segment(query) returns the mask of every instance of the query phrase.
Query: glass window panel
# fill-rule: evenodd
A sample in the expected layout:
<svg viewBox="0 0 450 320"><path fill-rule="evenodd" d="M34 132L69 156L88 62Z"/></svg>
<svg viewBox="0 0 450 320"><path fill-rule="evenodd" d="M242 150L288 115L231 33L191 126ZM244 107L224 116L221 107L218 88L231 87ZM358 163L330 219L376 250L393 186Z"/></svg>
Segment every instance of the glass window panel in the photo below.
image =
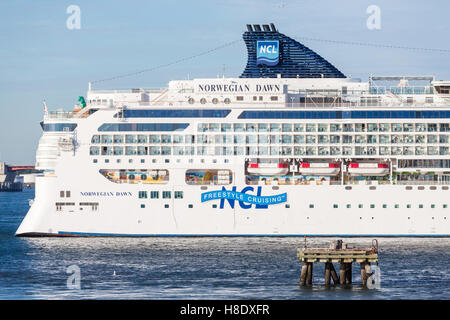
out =
<svg viewBox="0 0 450 320"><path fill-rule="evenodd" d="M246 143L249 144L257 144L258 142L258 136L256 135L247 135L246 138Z"/></svg>
<svg viewBox="0 0 450 320"><path fill-rule="evenodd" d="M135 155L137 154L137 150L136 147L132 146L127 146L125 150L125 154L128 155Z"/></svg>
<svg viewBox="0 0 450 320"><path fill-rule="evenodd" d="M126 135L125 138L126 143L137 143L137 140L136 135Z"/></svg>
<svg viewBox="0 0 450 320"><path fill-rule="evenodd" d="M220 129L220 124L218 123L213 123L209 124L209 131L212 132L218 132Z"/></svg>
<svg viewBox="0 0 450 320"><path fill-rule="evenodd" d="M232 130L232 125L229 123L225 123L221 124L221 131L224 132L231 132Z"/></svg>
<svg viewBox="0 0 450 320"><path fill-rule="evenodd" d="M269 136L267 135L259 135L259 143L262 144L268 144L269 142Z"/></svg>
<svg viewBox="0 0 450 320"><path fill-rule="evenodd" d="M183 143L184 137L181 135L174 135L173 138L173 143L174 143L178 144Z"/></svg>
<svg viewBox="0 0 450 320"><path fill-rule="evenodd" d="M294 132L304 132L305 128L304 124L294 124Z"/></svg>
<svg viewBox="0 0 450 320"><path fill-rule="evenodd" d="M305 136L303 135L294 135L294 143L297 144L301 144L305 143Z"/></svg>
<svg viewBox="0 0 450 320"><path fill-rule="evenodd" d="M309 144L315 144L316 142L316 136L312 135L306 135L306 143Z"/></svg>
<svg viewBox="0 0 450 320"><path fill-rule="evenodd" d="M296 146L295 148L294 146L294 155L305 155L305 147L300 147Z"/></svg>
<svg viewBox="0 0 450 320"><path fill-rule="evenodd" d="M306 132L316 132L316 124L306 124Z"/></svg>
<svg viewBox="0 0 450 320"><path fill-rule="evenodd" d="M270 126L271 133L272 132L281 132L281 124L272 123Z"/></svg>
<svg viewBox="0 0 450 320"><path fill-rule="evenodd" d="M318 138L318 143L321 144L325 144L329 142L329 137L326 135L319 135Z"/></svg>
<svg viewBox="0 0 450 320"><path fill-rule="evenodd" d="M389 128L390 128L389 124L385 123L381 123L379 124L378 125L378 129L379 127L378 131L381 132L389 132Z"/></svg>
<svg viewBox="0 0 450 320"><path fill-rule="evenodd" d="M121 135L115 135L113 136L114 142L115 143L123 143L124 141L124 137Z"/></svg>
<svg viewBox="0 0 450 320"><path fill-rule="evenodd" d="M91 143L100 143L100 136L98 135L94 135L91 140Z"/></svg>
<svg viewBox="0 0 450 320"><path fill-rule="evenodd" d="M328 132L328 124L318 124L318 132Z"/></svg>
<svg viewBox="0 0 450 320"><path fill-rule="evenodd" d="M151 144L160 143L161 141L160 136L158 135L150 135L149 137L149 141Z"/></svg>
<svg viewBox="0 0 450 320"><path fill-rule="evenodd" d="M101 138L101 142L104 143L112 143L113 141L112 136L110 135L102 135Z"/></svg>
<svg viewBox="0 0 450 320"><path fill-rule="evenodd" d="M291 144L292 142L292 136L290 135L282 135L282 143L285 144Z"/></svg>
<svg viewBox="0 0 450 320"><path fill-rule="evenodd" d="M437 135L427 135L427 143L437 143L438 141Z"/></svg>
<svg viewBox="0 0 450 320"><path fill-rule="evenodd" d="M261 132L268 132L270 131L269 126L269 124L267 123L261 123L263 124L258 124L258 131Z"/></svg>
<svg viewBox="0 0 450 320"><path fill-rule="evenodd" d="M234 125L233 123L234 131L237 132L244 132L245 130L245 124L239 123L235 123Z"/></svg>
<svg viewBox="0 0 450 320"><path fill-rule="evenodd" d="M282 132L291 132L292 130L292 124L282 124Z"/></svg>
<svg viewBox="0 0 450 320"><path fill-rule="evenodd" d="M426 130L426 125L423 123L416 123L415 126L415 131L418 132L425 132Z"/></svg>
<svg viewBox="0 0 450 320"><path fill-rule="evenodd" d="M161 150L160 147L156 147L152 146L151 148L150 146L150 155L159 155L161 154Z"/></svg>
<svg viewBox="0 0 450 320"><path fill-rule="evenodd" d="M113 152L114 155L123 155L124 153L124 148L122 147L117 146L119 147L114 147Z"/></svg>
<svg viewBox="0 0 450 320"><path fill-rule="evenodd" d="M100 148L97 146L91 146L90 149L90 155L99 155L100 151Z"/></svg>
<svg viewBox="0 0 450 320"><path fill-rule="evenodd" d="M256 132L257 130L257 125L255 124L248 123L250 124L246 124L246 131L249 132Z"/></svg>
<svg viewBox="0 0 450 320"><path fill-rule="evenodd" d="M235 135L234 138L234 143L239 144L245 143L245 136L241 135Z"/></svg>
<svg viewBox="0 0 450 320"><path fill-rule="evenodd" d="M376 123L371 123L367 124L367 131L370 132L374 132L378 131L378 124Z"/></svg>
<svg viewBox="0 0 450 320"><path fill-rule="evenodd" d="M162 135L161 138L161 143L171 143L171 136L169 135Z"/></svg>
<svg viewBox="0 0 450 320"><path fill-rule="evenodd" d="M342 125L340 124L331 124L330 127L330 131L333 132L341 132L342 130Z"/></svg>

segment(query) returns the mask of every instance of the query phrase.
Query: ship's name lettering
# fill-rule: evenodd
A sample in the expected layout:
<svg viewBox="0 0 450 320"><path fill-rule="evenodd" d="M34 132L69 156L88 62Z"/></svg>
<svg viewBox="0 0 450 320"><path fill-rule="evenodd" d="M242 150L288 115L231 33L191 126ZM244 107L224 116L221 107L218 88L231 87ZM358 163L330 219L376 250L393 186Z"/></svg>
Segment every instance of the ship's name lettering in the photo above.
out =
<svg viewBox="0 0 450 320"><path fill-rule="evenodd" d="M132 196L132 193L130 192L80 192L81 196L100 196L111 197L115 196L117 197L128 196Z"/></svg>
<svg viewBox="0 0 450 320"><path fill-rule="evenodd" d="M246 84L245 85L231 84L199 84L198 86L200 92L221 92L219 93L226 92L248 92L252 91L257 92L280 92L280 85L274 84L265 84L267 85L256 84L253 91L250 86Z"/></svg>

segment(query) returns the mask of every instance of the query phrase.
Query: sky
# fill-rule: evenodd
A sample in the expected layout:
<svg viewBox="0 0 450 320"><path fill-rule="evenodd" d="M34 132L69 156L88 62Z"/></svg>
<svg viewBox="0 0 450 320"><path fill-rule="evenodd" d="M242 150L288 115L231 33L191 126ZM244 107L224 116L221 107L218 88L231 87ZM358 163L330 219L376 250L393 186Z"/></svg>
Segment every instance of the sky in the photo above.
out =
<svg viewBox="0 0 450 320"><path fill-rule="evenodd" d="M435 75L437 79L450 80L450 52L398 49L342 44L302 39L306 38L449 50L450 21L448 17L450 2L446 0L423 1L391 0L305 0L301 1L283 0L236 0L224 1L204 0L176 1L172 0L156 1L130 0L126 1L44 0L1 0L0 5L0 160L12 164L34 164L37 144L42 132L39 124L43 115L42 100L46 100L49 110L64 109L71 110L80 95L86 96L89 81L93 82L93 89L135 88L165 88L170 80L215 77L225 72L225 76L238 78L246 64L246 48L242 41L202 56L133 76L100 82L95 81L159 66L192 56L240 39L248 24L265 24L274 23L280 32L301 42L324 57L346 75L367 81L369 75ZM67 10L72 4L80 7L80 29L69 29L66 21L73 22ZM380 28L368 29L367 24L372 14L366 11L371 4L379 7Z"/></svg>

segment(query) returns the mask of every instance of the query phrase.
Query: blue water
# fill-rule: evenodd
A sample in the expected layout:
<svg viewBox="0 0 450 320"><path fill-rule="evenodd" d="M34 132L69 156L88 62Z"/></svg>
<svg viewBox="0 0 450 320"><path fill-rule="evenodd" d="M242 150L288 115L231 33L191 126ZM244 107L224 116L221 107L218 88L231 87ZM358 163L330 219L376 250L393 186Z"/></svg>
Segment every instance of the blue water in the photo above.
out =
<svg viewBox="0 0 450 320"><path fill-rule="evenodd" d="M0 193L0 299L215 299L450 299L450 239L421 239L417 238L379 239L381 280L380 289L374 290L361 289L359 267L354 263L353 274L354 284L350 290L338 287L327 288L323 286L323 264L317 264L314 269L313 288L305 289L299 288L300 265L296 256L296 249L303 246L303 239L299 238L15 238L14 233L28 209L28 199L35 197L32 189L19 193ZM68 273L67 268L72 265L79 266L81 290L67 288ZM350 244L360 247L370 247L372 239L346 239ZM331 239L308 239L309 246L327 246Z"/></svg>

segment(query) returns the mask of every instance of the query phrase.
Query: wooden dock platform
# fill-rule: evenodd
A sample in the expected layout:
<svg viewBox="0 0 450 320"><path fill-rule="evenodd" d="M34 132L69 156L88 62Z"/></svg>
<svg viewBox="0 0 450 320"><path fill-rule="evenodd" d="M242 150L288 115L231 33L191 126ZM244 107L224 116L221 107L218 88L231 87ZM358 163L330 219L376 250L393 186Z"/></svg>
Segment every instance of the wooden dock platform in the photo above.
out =
<svg viewBox="0 0 450 320"><path fill-rule="evenodd" d="M312 285L313 264L317 262L321 263L325 263L325 285L330 285L332 278L334 284L352 284L352 263L360 263L361 273L362 285L367 287L367 279L373 274L371 270L371 263L378 263L378 241L373 239L372 248L366 249L360 249L350 248L341 240L333 241L329 248L307 248L305 238L305 247L298 250L298 258L303 264L301 271L300 282L300 286ZM334 267L333 263L340 263L339 276Z"/></svg>

